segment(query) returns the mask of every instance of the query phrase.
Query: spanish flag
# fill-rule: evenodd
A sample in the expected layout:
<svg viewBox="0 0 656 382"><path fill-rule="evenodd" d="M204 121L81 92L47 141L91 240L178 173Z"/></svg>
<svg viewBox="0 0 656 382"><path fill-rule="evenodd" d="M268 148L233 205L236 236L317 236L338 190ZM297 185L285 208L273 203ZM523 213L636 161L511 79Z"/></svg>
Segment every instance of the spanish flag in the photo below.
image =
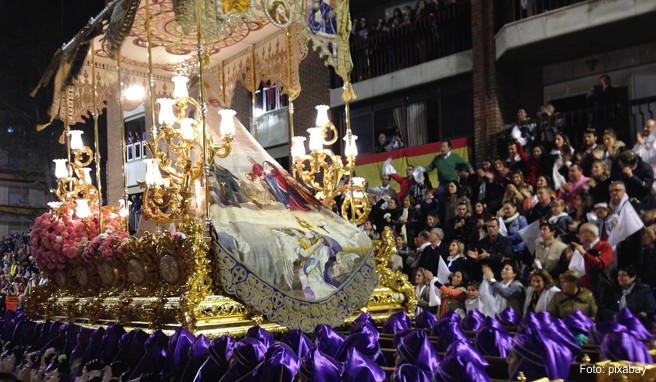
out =
<svg viewBox="0 0 656 382"><path fill-rule="evenodd" d="M441 142L437 142L420 146L405 148L388 152L364 155L359 155L356 161L355 176L364 177L369 183L369 187L373 187L381 185L380 179L382 174L383 162L392 156L392 166L396 169L400 176L405 177L405 168L409 165L426 167L433 159L436 155L440 155ZM467 138L460 138L450 140L453 152L470 161L470 150L468 146ZM438 187L437 175L437 171L432 171L429 175L429 179L434 187ZM395 182L391 182L392 187L399 193L399 185Z"/></svg>

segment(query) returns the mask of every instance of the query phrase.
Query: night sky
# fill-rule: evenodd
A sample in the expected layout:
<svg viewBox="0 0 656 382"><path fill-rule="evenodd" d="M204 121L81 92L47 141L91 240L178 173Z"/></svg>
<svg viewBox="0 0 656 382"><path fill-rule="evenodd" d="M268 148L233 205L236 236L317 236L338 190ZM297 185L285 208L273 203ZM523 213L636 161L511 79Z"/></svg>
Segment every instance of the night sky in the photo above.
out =
<svg viewBox="0 0 656 382"><path fill-rule="evenodd" d="M36 85L47 67L53 54L64 43L70 40L87 21L101 11L106 3L102 0L0 0L0 28L2 41L0 47L0 149L12 152L23 150L31 151L48 150L48 140L56 139L61 130L61 124L50 131L35 133L36 120L43 120L44 116L39 114L39 105L29 94Z"/></svg>

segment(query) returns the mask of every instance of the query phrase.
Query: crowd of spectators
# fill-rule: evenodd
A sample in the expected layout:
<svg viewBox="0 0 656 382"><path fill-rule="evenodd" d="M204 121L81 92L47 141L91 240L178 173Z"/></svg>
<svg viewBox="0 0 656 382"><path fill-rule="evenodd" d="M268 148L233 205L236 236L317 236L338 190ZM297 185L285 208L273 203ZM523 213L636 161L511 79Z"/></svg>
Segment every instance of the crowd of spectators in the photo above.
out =
<svg viewBox="0 0 656 382"><path fill-rule="evenodd" d="M374 33L384 33L399 27L410 25L419 20L425 19L435 14L439 11L459 2L455 0L418 0L414 8L409 5L394 8L389 18L379 18L375 25L365 18L361 18L353 21L352 34L356 37L367 38Z"/></svg>
<svg viewBox="0 0 656 382"><path fill-rule="evenodd" d="M452 151L450 142L443 142L440 153L424 167L408 166L403 177L387 162L383 167L380 186L369 190L373 203L369 219L361 228L376 240L385 227L390 227L396 235L397 253L390 261L390 267L404 272L416 283L420 308L442 313L455 309L463 314L483 295L482 303L494 312L513 305L519 313L547 311L562 319L579 309L594 319L607 319L626 306L649 327L656 312L654 296L656 289L656 210L653 167L656 163L656 120L648 119L631 144L620 141L612 128L602 123L584 129L580 147L571 147L573 126L565 126L551 105L540 110L535 121L524 109L520 109L504 144L505 152L493 160L485 160L476 168ZM436 169L440 187L431 185L427 175ZM437 294L430 304L425 286L433 286ZM603 75L600 79L602 86L609 78Z"/></svg>
<svg viewBox="0 0 656 382"><path fill-rule="evenodd" d="M352 20L351 43L351 51L354 68L351 78L353 82L382 75L393 71L412 66L450 54L471 48L470 28L469 1L418 0L415 5L400 5L378 20L371 20L364 17Z"/></svg>
<svg viewBox="0 0 656 382"><path fill-rule="evenodd" d="M30 232L16 233L2 239L1 243L2 263L2 274L0 274L0 312L4 312L7 307L7 296L18 297L18 309L22 308L21 304L25 296L30 293L35 286L45 284L47 281L45 274L40 271L35 264L30 254L29 239Z"/></svg>

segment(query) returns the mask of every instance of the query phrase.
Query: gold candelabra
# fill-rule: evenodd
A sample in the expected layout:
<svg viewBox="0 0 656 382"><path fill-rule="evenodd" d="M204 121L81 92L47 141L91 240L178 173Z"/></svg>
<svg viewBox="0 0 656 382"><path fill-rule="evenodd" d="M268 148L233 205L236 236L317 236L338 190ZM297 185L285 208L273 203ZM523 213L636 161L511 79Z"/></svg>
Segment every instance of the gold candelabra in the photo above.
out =
<svg viewBox="0 0 656 382"><path fill-rule="evenodd" d="M83 131L79 130L69 130L67 126L65 133L68 145L69 153L69 159L54 159L55 167L55 175L57 178L57 187L51 190L58 198L60 202L52 202L48 204L53 210L57 211L63 204L76 206L76 216L82 219L88 218L91 214L89 203L97 202L99 193L97 188L92 184L91 169L89 166L93 160L93 150L89 147L84 145L82 138Z"/></svg>
<svg viewBox="0 0 656 382"><path fill-rule="evenodd" d="M316 127L308 128L309 138L308 146L310 153L306 154L304 144L306 137L297 136L292 138L291 154L293 159L293 167L300 179L309 187L315 191L315 195L327 208L332 209L338 196L344 196L340 212L342 216L355 224L361 224L366 220L371 208L369 201L366 195L366 182L364 178L352 177L357 155L356 137L349 128L343 138L345 142L344 151L346 158L346 165L342 160L341 156L335 154L331 149L324 147L333 145L338 139L338 131L328 118L328 106L324 105L316 106L317 112ZM348 180L343 178L348 174Z"/></svg>
<svg viewBox="0 0 656 382"><path fill-rule="evenodd" d="M212 163L214 157L224 158L228 156L231 150L230 146L235 128L234 121L235 111L226 109L220 110L221 122L219 130L222 136L222 144L215 144L211 137L207 137L202 132L204 121L202 117L203 107L193 98L189 96L186 85L188 81L187 77L175 76L171 79L174 83L173 99L165 98L156 100L160 107L158 121L160 127L159 132L153 128L153 139L145 143L153 157L145 160L147 168L144 182L139 183L145 190L143 198L143 213L149 218L158 223L167 223L188 221L190 217L190 203L194 194L194 182L202 176L207 164ZM195 109L196 118L189 118L190 105ZM205 162L204 146L206 146L208 158ZM179 128L173 128L176 123ZM174 154L169 157L168 152Z"/></svg>

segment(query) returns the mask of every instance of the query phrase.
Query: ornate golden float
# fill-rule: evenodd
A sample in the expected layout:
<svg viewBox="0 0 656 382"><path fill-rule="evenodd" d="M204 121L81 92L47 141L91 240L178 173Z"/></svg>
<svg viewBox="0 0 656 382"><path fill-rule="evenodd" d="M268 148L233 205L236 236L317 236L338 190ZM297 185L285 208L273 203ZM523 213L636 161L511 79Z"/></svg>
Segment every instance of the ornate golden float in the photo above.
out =
<svg viewBox="0 0 656 382"><path fill-rule="evenodd" d="M58 161L56 201L49 213L39 218L32 245L39 253L40 265L49 275L50 283L36 288L23 305L31 318L72 321L88 325L117 322L129 327L172 329L179 325L211 337L227 333L237 336L256 324L275 332L291 327L309 331L319 322L337 326L364 310L380 321L401 308L412 315L416 303L415 292L405 276L386 267L395 250L392 232L387 228L381 241L372 244L363 241L351 223L361 222L370 211L363 182L337 183L344 174L351 174L357 152L350 128L348 105L354 94L348 80L351 68L348 40L350 21L348 1L285 0L276 2L261 0L223 2L211 0L115 0L58 52L39 86L52 82L55 89L51 117L65 122L60 142L67 146L68 159ZM344 96L346 111L345 152L347 163L323 145L334 144L339 133L329 121L316 123L322 134L322 147L310 145L311 154L300 153L297 145L293 154L296 177L319 195L317 200L292 177L269 161L265 153L245 165L233 159L235 151L253 153L253 137L235 131L234 114L226 111L238 80L254 95L261 80L276 82L289 97L290 139L293 134L293 101L300 95L299 64L306 54L308 41L345 81ZM147 87L150 101L145 104L146 124L151 126L144 143L150 153L144 183L144 221L137 236L127 236L126 136L122 127L122 168L109 168L109 183L120 178L110 174L122 171L123 186L120 207L102 206L98 142L98 117L105 106L122 116L123 109L133 107L124 96L125 85L139 82ZM240 263L244 254L238 231L228 231L231 220L220 218L229 210L252 216L268 213L289 217L275 235L297 244L298 259L282 265L292 267L287 291ZM340 281L336 264L325 295L307 288L313 270L307 266L321 261L303 252L316 247L319 240L330 254L329 261L351 260L349 271ZM287 188L277 190L287 208L280 209L267 193L230 194L222 171L238 175L246 165L250 171L238 186L266 186L273 176ZM94 123L95 149L80 144L70 127L90 115ZM340 194L344 199L341 224L328 209ZM161 101L158 119L154 100L170 93L170 78L174 78L173 99ZM181 73L195 76L192 87L199 97L190 97ZM219 129L211 130L217 124L211 108L222 108ZM94 187L88 165L95 164L96 183ZM346 241L333 245L337 230ZM257 239L249 238L251 246L258 246ZM292 198L302 200L295 208Z"/></svg>

